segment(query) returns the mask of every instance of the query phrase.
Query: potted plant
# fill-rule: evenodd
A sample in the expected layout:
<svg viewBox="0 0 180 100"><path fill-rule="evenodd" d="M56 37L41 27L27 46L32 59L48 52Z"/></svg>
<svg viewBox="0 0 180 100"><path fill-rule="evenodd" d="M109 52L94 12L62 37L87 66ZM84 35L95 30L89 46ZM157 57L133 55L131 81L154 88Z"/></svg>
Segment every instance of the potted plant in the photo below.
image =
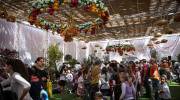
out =
<svg viewBox="0 0 180 100"><path fill-rule="evenodd" d="M57 72L57 69L56 62L61 60L63 56L63 52L62 54L61 50L59 50L58 45L54 44L56 45L51 45L48 49L48 70L51 77L52 78L53 78L53 74L56 70Z"/></svg>

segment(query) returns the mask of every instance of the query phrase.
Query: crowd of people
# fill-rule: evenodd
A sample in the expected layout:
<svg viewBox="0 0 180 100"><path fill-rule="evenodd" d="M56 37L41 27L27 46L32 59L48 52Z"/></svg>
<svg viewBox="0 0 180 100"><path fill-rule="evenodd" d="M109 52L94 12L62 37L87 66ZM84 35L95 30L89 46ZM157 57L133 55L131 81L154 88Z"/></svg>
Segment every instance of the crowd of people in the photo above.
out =
<svg viewBox="0 0 180 100"><path fill-rule="evenodd" d="M145 59L137 61L133 61L125 62L118 63L117 61L106 62L102 62L99 60L94 61L94 62L90 67L84 66L82 63L80 68L74 68L68 69L68 66L64 64L62 68L60 70L59 77L60 77L58 82L59 86L63 88L59 88L59 92L63 92L63 90L65 86L66 85L71 88L70 89L70 93L74 93L78 96L84 100L105 100L109 98L111 100L137 100L141 97L143 96L149 98L153 100L171 100L171 95L169 87L169 83L173 80L174 81L179 82L179 64L180 63L171 61L167 58L163 58L159 63L154 59L153 58L148 61L145 60ZM54 90L57 92L57 89Z"/></svg>
<svg viewBox="0 0 180 100"><path fill-rule="evenodd" d="M174 74L176 77L176 82L180 82L179 76L179 72L180 63L171 61L167 58L163 58L159 63L153 58L148 61L144 59L137 61L131 61L118 63L118 62L114 60L109 62L102 62L100 59L96 58L91 65L87 66L84 64L78 64L74 67L68 67L68 65L64 63L59 69L60 70L56 74L57 83L54 83L53 88L53 94L58 93L63 95L67 87L69 93L76 94L80 99L85 100L138 100L142 95L153 100L171 100L171 93L169 88L168 81L172 81L174 78ZM49 75L44 63L45 59L42 57L38 57L35 62L35 64L31 67L27 67L21 60L15 59L8 59L4 62L4 66L0 68L0 83L1 87L0 94L0 99L3 100L48 100L47 85L47 80L49 80Z"/></svg>

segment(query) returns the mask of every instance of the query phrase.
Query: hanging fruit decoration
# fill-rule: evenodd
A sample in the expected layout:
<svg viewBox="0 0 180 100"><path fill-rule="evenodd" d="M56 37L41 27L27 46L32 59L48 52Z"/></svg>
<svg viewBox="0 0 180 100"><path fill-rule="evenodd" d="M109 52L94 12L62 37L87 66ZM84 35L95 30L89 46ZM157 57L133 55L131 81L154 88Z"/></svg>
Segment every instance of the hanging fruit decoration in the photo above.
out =
<svg viewBox="0 0 180 100"><path fill-rule="evenodd" d="M59 9L59 0L54 0L53 9L56 11L60 10Z"/></svg>
<svg viewBox="0 0 180 100"><path fill-rule="evenodd" d="M155 33L154 37L157 37L155 38L160 37L162 36L162 33L158 32L156 33Z"/></svg>
<svg viewBox="0 0 180 100"><path fill-rule="evenodd" d="M158 38L155 37L151 38L151 41L156 41L157 39Z"/></svg>
<svg viewBox="0 0 180 100"><path fill-rule="evenodd" d="M96 29L102 28L103 24L104 26L108 20L109 16L108 8L105 5L101 0L38 0L34 2L33 3L32 5L33 9L28 18L28 20L31 25L36 25L34 26L39 27L47 30L51 30L60 34L63 36L65 41L72 41L74 36L76 36L81 33L85 33L86 34L87 32L91 34L92 35L96 34ZM84 8L84 10L95 14L99 17L94 20L76 25L68 25L71 23L62 24L64 23L59 24L51 22L50 23L47 19L39 17L40 14L48 13L48 14L53 16L58 13L60 13L61 8L60 10L61 5L65 5L63 4L69 4L69 6L73 8L80 7Z"/></svg>
<svg viewBox="0 0 180 100"><path fill-rule="evenodd" d="M167 43L169 41L167 39L163 39L162 38L161 43Z"/></svg>
<svg viewBox="0 0 180 100"><path fill-rule="evenodd" d="M80 49L87 49L87 47L85 46Z"/></svg>
<svg viewBox="0 0 180 100"><path fill-rule="evenodd" d="M135 47L133 45L127 44L117 44L119 45L115 45L107 46L106 49L107 52L114 52L114 51L119 53L120 57L121 56L125 53L123 52L130 52L135 51Z"/></svg>
<svg viewBox="0 0 180 100"><path fill-rule="evenodd" d="M162 42L160 41L156 41L155 44L160 44Z"/></svg>

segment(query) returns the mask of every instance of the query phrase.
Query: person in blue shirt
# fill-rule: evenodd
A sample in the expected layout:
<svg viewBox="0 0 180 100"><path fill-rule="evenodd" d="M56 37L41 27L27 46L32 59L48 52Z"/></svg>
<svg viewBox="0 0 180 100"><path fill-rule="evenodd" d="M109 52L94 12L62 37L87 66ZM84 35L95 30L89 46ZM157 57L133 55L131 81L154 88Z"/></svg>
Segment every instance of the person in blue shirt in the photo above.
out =
<svg viewBox="0 0 180 100"><path fill-rule="evenodd" d="M41 100L49 100L47 91L45 90L41 87L42 89L40 93L40 96Z"/></svg>

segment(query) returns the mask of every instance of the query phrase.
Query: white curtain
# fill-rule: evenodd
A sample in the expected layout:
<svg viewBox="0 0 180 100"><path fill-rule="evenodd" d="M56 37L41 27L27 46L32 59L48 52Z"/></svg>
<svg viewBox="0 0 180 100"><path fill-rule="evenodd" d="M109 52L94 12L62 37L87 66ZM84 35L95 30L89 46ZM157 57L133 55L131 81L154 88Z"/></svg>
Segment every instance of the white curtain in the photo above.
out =
<svg viewBox="0 0 180 100"><path fill-rule="evenodd" d="M74 58L76 59L76 55L77 51L76 50L77 48L76 47L77 43L75 42L64 42L64 56L69 54L70 55Z"/></svg>
<svg viewBox="0 0 180 100"><path fill-rule="evenodd" d="M88 43L86 43L82 41L80 41L77 45L77 58L79 62L81 62L86 58L87 58L88 47ZM82 49L85 48L87 49Z"/></svg>
<svg viewBox="0 0 180 100"><path fill-rule="evenodd" d="M132 57L136 57L138 59L145 59L149 60L151 58L150 54L150 50L148 46L146 45L150 42L150 38L152 37L145 37L143 38L126 39L118 40L110 40L103 43L104 42L99 41L90 43L90 50L89 54L92 54L95 49L96 49L95 46L96 44L100 44L103 48L104 50L105 48L105 47L109 45L126 44L131 44L135 46L136 51L131 53L128 53L128 55ZM155 50L158 52L158 57L159 59L163 57L171 56L173 58L171 59L176 59L177 55L180 54L180 34L177 34L173 35L167 35L163 36L158 40L167 39L168 41L167 43L155 44L154 45ZM127 57L127 55L119 56L120 55L116 52L110 52L109 55L109 59L112 60L117 60L118 62L122 60L123 58ZM98 57L101 57L103 54L100 56L99 54Z"/></svg>
<svg viewBox="0 0 180 100"><path fill-rule="evenodd" d="M19 56L22 61L28 64L29 64L33 63L37 57L42 56L42 57L46 57L47 55L47 50L50 44L55 43L57 43L62 51L63 49L63 41L61 37L56 35L52 35L51 33L44 30L39 29L34 27L19 23L14 22L16 23L7 22L6 20L2 19L0 19L0 48L6 48L11 50L15 50L19 52Z"/></svg>
<svg viewBox="0 0 180 100"><path fill-rule="evenodd" d="M52 44L56 43L63 52L64 56L68 54L72 55L72 57L77 59L78 61L82 62L84 58L86 58L90 55L94 53L94 51L98 51L94 54L99 57L103 59L104 54L106 46L110 45L123 44L127 42L128 41L124 39L120 40L115 40L97 41L86 43L81 41L65 42L64 43L63 38L57 35L53 35L52 33L30 26L24 24L7 22L6 20L2 19L0 19L0 48L6 48L11 50L13 49L18 51L21 59L26 63L29 64L35 61L35 59L39 56L47 57L47 48ZM168 40L168 42L164 44L153 45L158 53L159 58L166 56L172 56L173 59L176 59L176 57L180 52L180 34L175 34L177 35L165 36L161 37ZM134 45L136 50L136 51L130 54L130 55L138 58L139 59L144 59L142 58L149 59L150 57L150 51L147 45L150 41L150 37L144 37L146 38L142 38L136 39L137 38L132 39L128 39L129 43ZM111 52L109 55L110 60L114 60L121 61L123 57L124 56L118 56L120 55L116 52ZM85 45L87 49L82 49ZM96 45L100 45L97 48Z"/></svg>
<svg viewBox="0 0 180 100"><path fill-rule="evenodd" d="M43 30L32 27L26 25L20 24L18 24L19 29L18 34L18 46L19 46L17 50L20 52L20 57L24 62L29 63L32 61L35 61L36 58L40 56L44 57L47 50L48 38L47 32Z"/></svg>
<svg viewBox="0 0 180 100"><path fill-rule="evenodd" d="M149 59L150 58L150 54L149 51L150 53L148 46L147 48L147 44L148 44L150 39L148 38L142 38L144 39L139 39L129 40L130 44L134 45L135 49L135 52L133 52L133 56L138 58L139 59Z"/></svg>
<svg viewBox="0 0 180 100"><path fill-rule="evenodd" d="M175 59L178 53L179 55L180 51L180 36L179 35L176 35L172 36L164 36L159 39L166 39L169 41L167 43L155 44L154 45L155 49L159 52L158 53L159 58L170 56L171 56Z"/></svg>
<svg viewBox="0 0 180 100"><path fill-rule="evenodd" d="M6 48L12 50L17 48L17 44L16 46L15 44L17 41L15 37L17 32L17 27L16 23L12 23L5 21L7 20L1 19L0 20L0 48L5 49Z"/></svg>

